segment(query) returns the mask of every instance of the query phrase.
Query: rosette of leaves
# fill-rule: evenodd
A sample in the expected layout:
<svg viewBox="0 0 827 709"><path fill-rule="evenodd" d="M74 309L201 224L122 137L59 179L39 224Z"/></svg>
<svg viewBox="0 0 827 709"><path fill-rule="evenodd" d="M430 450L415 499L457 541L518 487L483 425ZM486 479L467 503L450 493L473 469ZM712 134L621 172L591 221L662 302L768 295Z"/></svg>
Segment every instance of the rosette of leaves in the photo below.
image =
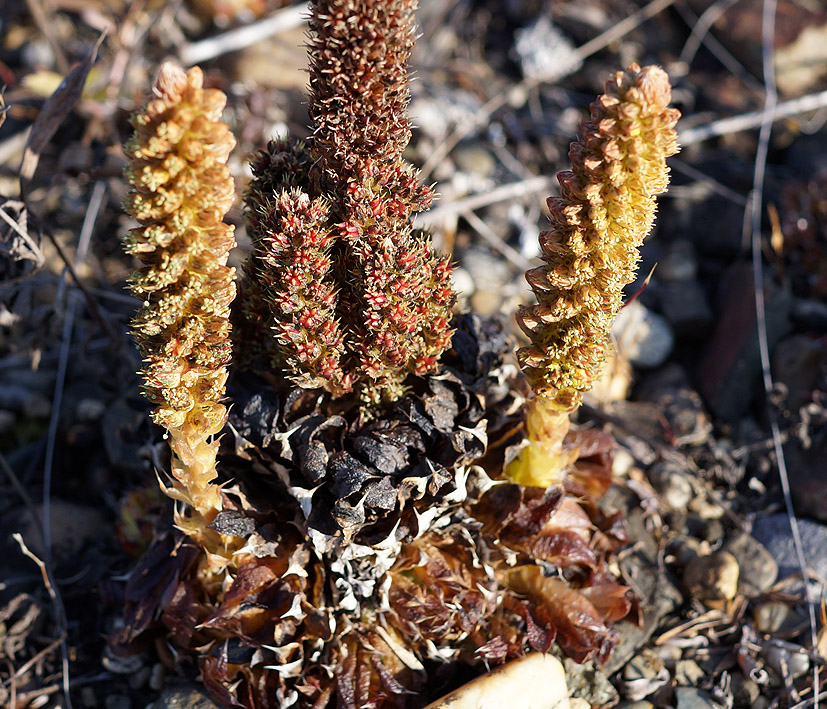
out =
<svg viewBox="0 0 827 709"><path fill-rule="evenodd" d="M159 617L178 652L194 656L211 695L218 701L257 707L418 707L451 688L452 668L471 665L479 671L532 651L547 651L555 644L574 659L605 659L617 639L611 623L637 610L628 590L613 578L606 564L614 549L625 541L622 525L589 502L589 491L603 492L610 478L612 441L597 431L579 433L580 456L565 486L546 490L493 482L476 462L495 470L503 452L496 446L486 448L486 437L508 438L519 402L507 381L515 373L500 361L508 347L503 328L469 315L458 322L454 348L446 355L442 371L397 401L389 418L361 424L349 414L327 415L319 409L319 396L294 387L252 396L260 380L248 373L230 388L234 398L250 402L230 413L238 456L224 458L225 472L239 482L225 489L225 509L212 525L219 531L240 536L235 574L222 594L205 595L197 579L192 551L184 544L174 555L172 543L150 552L127 586L128 626L134 636L149 629L151 618ZM330 508L330 502L349 490L345 506Z"/></svg>

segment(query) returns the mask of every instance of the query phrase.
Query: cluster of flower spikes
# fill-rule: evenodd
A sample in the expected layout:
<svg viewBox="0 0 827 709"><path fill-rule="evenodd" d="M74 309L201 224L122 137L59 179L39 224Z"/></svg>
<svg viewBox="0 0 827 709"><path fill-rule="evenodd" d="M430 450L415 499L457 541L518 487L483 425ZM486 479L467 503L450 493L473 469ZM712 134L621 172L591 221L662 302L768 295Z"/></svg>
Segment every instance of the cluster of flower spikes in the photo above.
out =
<svg viewBox="0 0 827 709"><path fill-rule="evenodd" d="M412 213L429 208L434 190L419 183L417 171L401 157L412 133L407 113L409 98L407 63L416 38L414 20L415 0L318 0L314 3L309 44L310 68L310 114L315 128L311 145L314 161L311 178L330 199L343 245L343 271L339 310L346 335L351 370L364 378L387 398L399 396L398 386L408 373L424 374L435 369L437 360L450 341L449 323L453 301L449 262L433 253L429 240L411 228Z"/></svg>
<svg viewBox="0 0 827 709"><path fill-rule="evenodd" d="M516 319L533 343L517 353L533 390L562 412L575 408L598 374L605 355L611 324L622 306L623 288L634 280L640 245L653 225L656 207L655 196L665 190L669 179L665 159L678 151L674 127L680 112L670 107L671 89L667 74L657 66L640 67L634 64L607 82L606 92L591 105L591 120L581 125L582 137L570 147L571 170L559 173L560 196L548 199L552 228L540 235L541 255L546 264L527 272L526 277L539 303L521 309Z"/></svg>
<svg viewBox="0 0 827 709"><path fill-rule="evenodd" d="M214 484L217 441L212 438L223 428L228 413L222 401L231 353L229 312L235 293L234 270L226 266L229 251L234 245L233 228L222 221L234 198L234 183L226 162L235 142L227 125L219 120L227 98L221 91L203 88L203 75L197 67L186 72L172 63L166 63L160 68L151 99L130 118L136 132L123 148L130 161L125 173L134 190L126 197L124 209L141 223L125 239L125 251L138 257L144 265L130 280L131 290L145 302L131 324L144 363L145 395L156 406L152 419L168 430L173 454L172 472L176 482L168 494L188 504L195 516L188 520L178 518L179 524L197 536L221 507L218 487Z"/></svg>

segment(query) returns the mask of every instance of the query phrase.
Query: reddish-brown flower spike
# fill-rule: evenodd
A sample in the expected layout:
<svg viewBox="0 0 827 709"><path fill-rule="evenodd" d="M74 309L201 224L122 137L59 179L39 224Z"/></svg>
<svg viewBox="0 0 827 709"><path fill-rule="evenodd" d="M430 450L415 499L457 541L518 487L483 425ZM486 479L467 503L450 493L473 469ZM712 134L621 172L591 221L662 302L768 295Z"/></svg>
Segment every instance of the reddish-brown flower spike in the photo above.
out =
<svg viewBox="0 0 827 709"><path fill-rule="evenodd" d="M606 91L591 107L591 120L582 125L582 137L570 148L571 171L559 173L560 196L548 199L552 226L539 237L544 265L525 274L539 303L521 309L516 319L533 343L517 353L533 390L561 411L570 410L579 404L583 392L589 390L602 364L612 322L620 310L624 287L633 280L639 257L638 249L654 222L657 195L665 190L669 180L666 158L677 152L675 125L680 114L669 106L672 91L666 73L659 66L631 67L607 83Z"/></svg>
<svg viewBox="0 0 827 709"><path fill-rule="evenodd" d="M235 142L227 126L219 120L227 97L218 90L204 89L202 73L197 67L186 72L170 62L161 67L150 100L130 118L136 132L123 148L130 160L125 173L133 188L125 202L125 209L142 224L127 235L124 248L146 264L130 280L132 289L145 303L131 324L144 363L145 395L156 407L152 418L169 431L175 487L167 493L188 504L195 515L177 520L188 532L198 535L221 506L218 487L214 484L217 441L212 438L223 428L227 410L221 402L231 353L229 311L235 294L234 271L226 266L229 251L234 245L233 228L222 221L234 198L234 183L226 162Z"/></svg>
<svg viewBox="0 0 827 709"><path fill-rule="evenodd" d="M370 161L388 165L398 163L410 138L410 123L406 114L409 97L407 63L415 42L414 16L417 0L316 0L312 5L309 46L310 66L310 115L315 129L313 139L314 150L322 159L329 175L342 177L355 175L361 166Z"/></svg>
<svg viewBox="0 0 827 709"><path fill-rule="evenodd" d="M328 205L321 197L313 200L298 189L280 191L268 206L268 211L260 216L256 228L256 239L261 246L254 258L256 277L269 308L272 329L280 343L280 351L290 372L290 378L302 387L326 389L337 396L352 388L351 376L343 371L340 362L344 349L342 337L336 315L336 296L332 273L333 262L330 253L333 238L328 223Z"/></svg>
<svg viewBox="0 0 827 709"><path fill-rule="evenodd" d="M340 311L347 334L345 342L353 372L368 380L363 392L368 400L393 399L401 392L400 384L408 374L431 372L450 340L449 324L453 302L449 264L432 253L429 240L412 232L411 214L429 207L433 194L430 188L420 184L416 170L401 158L411 135L407 110L409 99L407 63L415 40L414 15L416 0L316 0L311 21L310 57L311 115L316 125L312 142L314 180L329 197L342 217L338 232L344 242L343 261L348 278L341 291Z"/></svg>
<svg viewBox="0 0 827 709"><path fill-rule="evenodd" d="M275 364L282 365L284 359L273 337L273 314L265 296L265 285L259 277L261 262L266 250L267 220L283 190L298 189L304 192L309 191L309 174L312 158L302 142L283 139L271 140L266 149L258 151L250 160L253 177L247 187L244 199L247 228L252 244L252 254L245 264L235 323L235 339L236 349L244 360L261 352L267 352Z"/></svg>

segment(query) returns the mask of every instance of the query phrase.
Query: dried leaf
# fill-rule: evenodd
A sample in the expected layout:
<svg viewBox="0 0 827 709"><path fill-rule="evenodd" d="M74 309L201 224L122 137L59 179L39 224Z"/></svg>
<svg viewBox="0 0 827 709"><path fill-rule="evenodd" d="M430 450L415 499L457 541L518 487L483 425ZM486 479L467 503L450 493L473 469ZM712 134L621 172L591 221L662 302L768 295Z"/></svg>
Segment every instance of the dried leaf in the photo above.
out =
<svg viewBox="0 0 827 709"><path fill-rule="evenodd" d="M42 152L82 95L83 87L89 72L96 59L98 49L105 35L102 35L87 57L73 68L43 106L33 125L27 141L20 170L21 192L25 195L28 184L34 176Z"/></svg>
<svg viewBox="0 0 827 709"><path fill-rule="evenodd" d="M560 579L544 577L540 568L536 566L524 566L509 572L507 576L508 584L516 591L527 595L534 605L533 611L536 620L556 629L558 641L566 653L578 662L582 662L593 655L599 662L605 662L617 641L617 633L603 621L594 605L580 592L569 587Z"/></svg>

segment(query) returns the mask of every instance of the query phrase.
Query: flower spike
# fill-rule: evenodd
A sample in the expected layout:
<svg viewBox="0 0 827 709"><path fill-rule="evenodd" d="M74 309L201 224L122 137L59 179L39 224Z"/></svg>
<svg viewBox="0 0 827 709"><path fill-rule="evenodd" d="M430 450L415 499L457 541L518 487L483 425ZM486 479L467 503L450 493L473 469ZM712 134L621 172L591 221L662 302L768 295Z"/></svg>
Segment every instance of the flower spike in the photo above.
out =
<svg viewBox="0 0 827 709"><path fill-rule="evenodd" d="M667 74L657 66L640 67L635 64L606 83L606 93L591 105L591 120L582 125L582 136L570 148L571 170L559 173L560 196L548 199L552 227L540 236L542 265L525 275L539 302L521 309L516 319L533 343L517 353L531 387L539 395L553 400L562 411L575 408L600 372L612 323L622 307L623 288L634 280L640 246L653 225L656 208L655 197L668 187L666 158L677 153L675 125L680 113L669 106L671 90Z"/></svg>
<svg viewBox="0 0 827 709"><path fill-rule="evenodd" d="M234 270L226 266L229 251L234 245L233 228L222 221L234 199L234 182L226 163L235 142L227 125L219 120L227 98L218 90L203 88L203 74L197 67L186 71L169 61L161 67L150 100L130 118L135 132L124 148L130 160L125 173L133 188L125 200L125 210L139 221L140 226L130 231L125 240L125 251L138 257L145 265L130 278L131 290L145 302L131 324L144 364L144 395L156 406L152 420L168 430L172 456L173 489L167 493L190 506L192 518L179 517L178 523L197 536L221 508L219 488L213 484L218 443L214 437L222 430L228 413L222 403L231 353L229 316L231 303L235 295Z"/></svg>

